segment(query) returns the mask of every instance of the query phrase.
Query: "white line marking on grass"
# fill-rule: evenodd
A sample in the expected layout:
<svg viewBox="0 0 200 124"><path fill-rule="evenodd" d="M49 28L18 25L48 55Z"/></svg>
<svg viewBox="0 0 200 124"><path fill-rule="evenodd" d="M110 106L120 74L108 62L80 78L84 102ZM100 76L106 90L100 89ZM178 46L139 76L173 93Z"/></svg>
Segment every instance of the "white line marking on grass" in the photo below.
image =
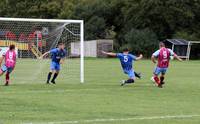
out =
<svg viewBox="0 0 200 124"><path fill-rule="evenodd" d="M140 120L149 120L164 119L180 119L185 118L200 117L200 115L167 115L163 116L153 116L141 117L125 118L117 118L119 119L115 118L101 119L82 120L67 121L47 122L33 122L21 123L24 124L71 124L86 123L101 122L109 122L124 121Z"/></svg>
<svg viewBox="0 0 200 124"><path fill-rule="evenodd" d="M44 90L33 90L33 89L21 91L11 91L1 92L1 94L20 94L35 93L53 93L51 92L58 93L70 92L85 91L101 91L105 90L103 91L108 90L108 91L114 88L86 88L84 89L61 89L53 90L55 89L49 90L50 89ZM120 88L114 90L131 90L128 88L123 88L120 87ZM46 85L45 83L44 85Z"/></svg>

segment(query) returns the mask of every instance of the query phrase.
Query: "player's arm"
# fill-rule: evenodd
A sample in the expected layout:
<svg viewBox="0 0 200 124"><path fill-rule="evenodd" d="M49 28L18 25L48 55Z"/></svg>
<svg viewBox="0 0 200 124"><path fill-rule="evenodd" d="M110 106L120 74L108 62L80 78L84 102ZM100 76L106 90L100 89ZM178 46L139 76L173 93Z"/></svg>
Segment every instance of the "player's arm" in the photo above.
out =
<svg viewBox="0 0 200 124"><path fill-rule="evenodd" d="M156 58L153 54L151 58L151 59L153 63L156 63Z"/></svg>
<svg viewBox="0 0 200 124"><path fill-rule="evenodd" d="M65 57L66 53L60 60L60 64L63 64L65 61L66 55Z"/></svg>
<svg viewBox="0 0 200 124"><path fill-rule="evenodd" d="M175 56L173 57L177 59L177 60L182 62L183 60L175 53L170 49L167 49L170 51L170 55L173 56Z"/></svg>
<svg viewBox="0 0 200 124"><path fill-rule="evenodd" d="M61 57L60 64L63 64L65 61L67 53L67 51L64 51L64 55Z"/></svg>
<svg viewBox="0 0 200 124"><path fill-rule="evenodd" d="M41 57L40 55L39 59L43 59L42 58L50 53L50 51L49 51L47 52L45 52Z"/></svg>
<svg viewBox="0 0 200 124"><path fill-rule="evenodd" d="M156 58L158 57L160 50L155 51L152 55L151 58L151 59L153 63L156 63Z"/></svg>
<svg viewBox="0 0 200 124"><path fill-rule="evenodd" d="M5 57L3 56L1 57L0 58L0 67Z"/></svg>
<svg viewBox="0 0 200 124"><path fill-rule="evenodd" d="M183 61L178 55L174 53L173 57L174 55L174 59L175 58L179 61L183 62L181 61Z"/></svg>
<svg viewBox="0 0 200 124"><path fill-rule="evenodd" d="M7 53L3 53L2 56L1 58L0 56L0 66L1 66L4 59L5 59L5 54Z"/></svg>
<svg viewBox="0 0 200 124"><path fill-rule="evenodd" d="M13 69L14 71L17 61L17 57L16 55L14 59L15 63Z"/></svg>
<svg viewBox="0 0 200 124"><path fill-rule="evenodd" d="M139 60L143 58L143 55L141 53L138 58L137 56L135 60Z"/></svg>
<svg viewBox="0 0 200 124"><path fill-rule="evenodd" d="M67 55L67 51L64 51L64 55L62 57L60 61L60 64L63 64L65 61Z"/></svg>
<svg viewBox="0 0 200 124"><path fill-rule="evenodd" d="M61 60L60 58L60 64L63 64L65 60L63 57Z"/></svg>
<svg viewBox="0 0 200 124"><path fill-rule="evenodd" d="M102 51L102 53L109 56L116 57L118 55L115 53Z"/></svg>

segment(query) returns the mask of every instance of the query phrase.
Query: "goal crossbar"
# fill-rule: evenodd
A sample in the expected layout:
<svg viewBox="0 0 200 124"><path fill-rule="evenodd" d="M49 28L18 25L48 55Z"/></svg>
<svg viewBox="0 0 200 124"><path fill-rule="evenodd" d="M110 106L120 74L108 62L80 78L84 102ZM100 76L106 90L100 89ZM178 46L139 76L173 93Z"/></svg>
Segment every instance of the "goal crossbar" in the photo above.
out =
<svg viewBox="0 0 200 124"><path fill-rule="evenodd" d="M27 21L36 22L53 22L68 23L73 23L71 22L76 23L83 23L83 20L70 20L56 19L41 19L27 18L10 18L0 17L0 20L5 21L20 21L29 22Z"/></svg>

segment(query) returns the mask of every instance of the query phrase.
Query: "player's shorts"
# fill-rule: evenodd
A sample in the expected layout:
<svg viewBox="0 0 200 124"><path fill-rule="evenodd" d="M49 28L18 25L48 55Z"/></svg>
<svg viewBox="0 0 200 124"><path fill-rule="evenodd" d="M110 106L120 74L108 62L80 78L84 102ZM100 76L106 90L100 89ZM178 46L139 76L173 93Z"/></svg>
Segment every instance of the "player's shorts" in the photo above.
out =
<svg viewBox="0 0 200 124"><path fill-rule="evenodd" d="M154 71L154 72L155 75L159 75L161 72L161 74L165 74L166 73L168 68L164 68L156 67Z"/></svg>
<svg viewBox="0 0 200 124"><path fill-rule="evenodd" d="M59 71L60 69L60 63L54 62L52 61L50 65L50 70L54 70Z"/></svg>
<svg viewBox="0 0 200 124"><path fill-rule="evenodd" d="M8 67L5 65L4 64L1 68L2 71L4 72L8 71L7 72L11 73L13 71L13 67Z"/></svg>
<svg viewBox="0 0 200 124"><path fill-rule="evenodd" d="M135 75L134 70L124 70L124 73L127 74L130 79L135 79Z"/></svg>

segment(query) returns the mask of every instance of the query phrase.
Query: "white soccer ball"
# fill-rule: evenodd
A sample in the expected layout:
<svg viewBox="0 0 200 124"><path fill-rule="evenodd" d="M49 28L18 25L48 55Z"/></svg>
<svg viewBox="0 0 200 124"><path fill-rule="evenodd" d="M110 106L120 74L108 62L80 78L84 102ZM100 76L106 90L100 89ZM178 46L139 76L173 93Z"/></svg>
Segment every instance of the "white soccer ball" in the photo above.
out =
<svg viewBox="0 0 200 124"><path fill-rule="evenodd" d="M170 56L170 59L173 60L174 60L174 56Z"/></svg>
<svg viewBox="0 0 200 124"><path fill-rule="evenodd" d="M154 77L153 78L152 76L150 80L153 82L155 82Z"/></svg>

